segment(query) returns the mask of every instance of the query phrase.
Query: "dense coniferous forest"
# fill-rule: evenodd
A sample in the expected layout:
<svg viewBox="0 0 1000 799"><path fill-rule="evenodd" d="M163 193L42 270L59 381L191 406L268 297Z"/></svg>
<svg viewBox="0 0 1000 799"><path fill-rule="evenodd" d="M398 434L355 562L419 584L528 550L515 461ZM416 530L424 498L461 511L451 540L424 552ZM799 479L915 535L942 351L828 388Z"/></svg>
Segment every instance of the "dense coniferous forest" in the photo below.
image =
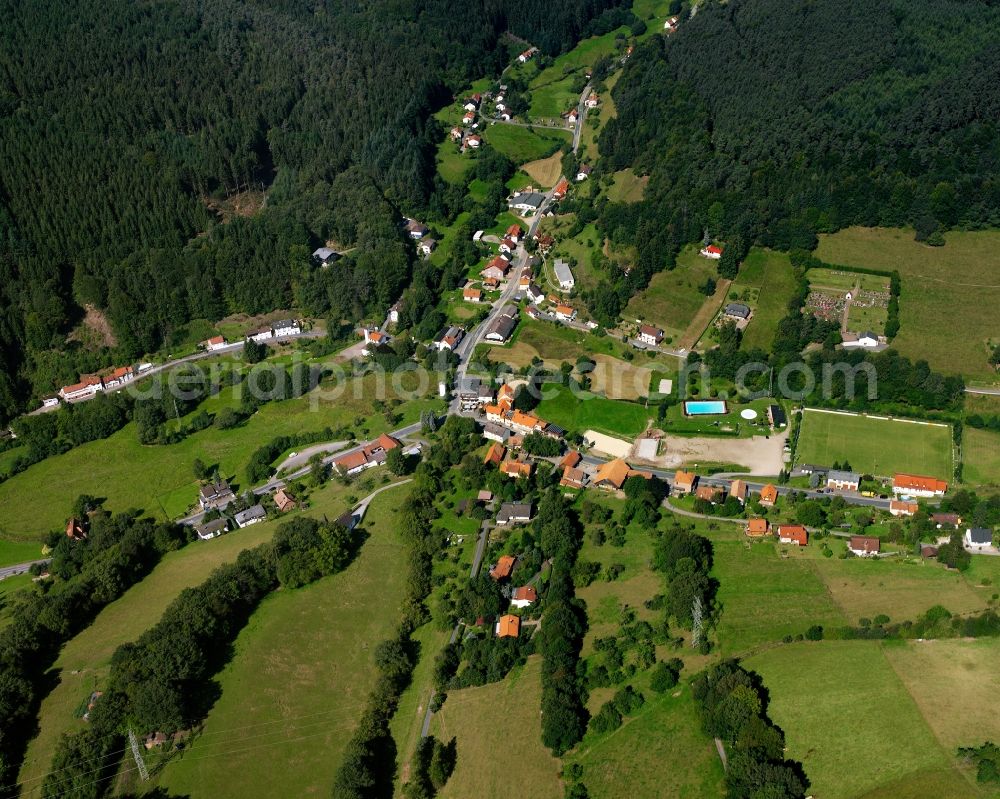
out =
<svg viewBox="0 0 1000 799"><path fill-rule="evenodd" d="M639 256L623 295L643 286L656 271L672 267L678 247L708 234L724 241L740 259L754 242L781 249L813 249L817 234L850 225L914 225L919 239L942 244L941 229L1000 225L1000 5L990 0L874 0L864 3L836 0L709 0L670 37L653 37L638 49L614 91L618 117L608 122L599 143L608 169L632 168L651 177L644 202L632 205L609 204L602 213L601 226L617 243L638 246Z"/></svg>
<svg viewBox="0 0 1000 799"><path fill-rule="evenodd" d="M399 210L420 211L431 204L437 127L429 114L470 78L498 72L522 37L552 54L567 48L622 0L555 0L539 6L503 0L396 2L392 0L250 0L159 0L149 3L83 0L70 10L53 0L2 1L0 9L0 208L0 422L14 414L32 394L42 394L93 365L65 342L87 304L107 312L117 343L106 359L128 360L155 349L186 321L237 312L260 313L299 302L310 313L349 317L390 304L407 284L413 255L396 226ZM360 250L339 271L336 287L311 285L309 252L328 237ZM266 189L266 208L255 216L224 222L209 206L233 193Z"/></svg>

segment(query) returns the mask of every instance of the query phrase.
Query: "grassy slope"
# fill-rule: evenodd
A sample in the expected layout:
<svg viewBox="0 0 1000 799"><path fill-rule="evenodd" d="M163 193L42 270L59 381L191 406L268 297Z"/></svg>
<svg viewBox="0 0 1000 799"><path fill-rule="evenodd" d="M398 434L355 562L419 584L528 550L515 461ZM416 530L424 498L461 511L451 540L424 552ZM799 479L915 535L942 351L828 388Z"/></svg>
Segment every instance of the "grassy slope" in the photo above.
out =
<svg viewBox="0 0 1000 799"><path fill-rule="evenodd" d="M303 398L267 404L240 428L222 432L213 428L194 434L178 444L146 447L138 443L134 426L130 424L107 439L89 443L61 455L47 459L0 485L0 532L26 540L63 525L73 499L84 493L104 497L112 511L135 507L159 518L179 516L194 501L197 491L191 464L197 457L207 464L219 464L220 474L236 477L237 483L245 483L244 470L253 451L275 436L349 425L359 436L389 428L381 414L374 415L372 403L376 393L374 375L345 386L335 395L322 389ZM402 405L404 424L415 420L426 403L422 401ZM211 412L235 402L227 395L208 399L202 406ZM358 417L365 418L365 425L352 427ZM26 494L34 497L32 502L21 501ZM386 391L393 397L390 380Z"/></svg>
<svg viewBox="0 0 1000 799"><path fill-rule="evenodd" d="M818 412L806 412L803 416L803 425L796 454L797 462L826 465L847 460L854 470L881 475L892 475L895 471L930 475L949 480L952 476L951 434L949 428Z"/></svg>
<svg viewBox="0 0 1000 799"><path fill-rule="evenodd" d="M803 643L771 650L748 660L745 665L761 674L771 696L769 715L786 732L789 756L803 762L815 794L830 799L854 799L881 787L891 786L920 772L934 773L933 783L950 786L948 794L917 793L913 796L977 796L975 789L956 774L950 750L944 749L929 728L914 699L894 671L887 656L888 648L877 642L830 641L817 643ZM947 689L921 681L920 690L947 693ZM904 795L892 789L885 796ZM951 706L949 712L955 714L959 710Z"/></svg>
<svg viewBox="0 0 1000 799"><path fill-rule="evenodd" d="M787 305L797 286L790 260L786 254L754 248L743 263L739 276L729 291L741 293L745 289L755 292L754 315L744 333L742 344L744 350L756 348L770 351L778 325L787 313Z"/></svg>
<svg viewBox="0 0 1000 799"><path fill-rule="evenodd" d="M559 144L572 142L568 131L538 127L532 128L498 123L487 127L483 131L484 137L492 146L518 164L534 161L547 156Z"/></svg>
<svg viewBox="0 0 1000 799"><path fill-rule="evenodd" d="M1000 480L1000 434L988 431L965 427L963 434L962 450L963 466L963 481L977 486L996 486Z"/></svg>
<svg viewBox="0 0 1000 799"><path fill-rule="evenodd" d="M649 181L649 176L636 176L630 168L614 173L614 180L607 192L608 199L614 202L631 203L638 202L642 200L646 186Z"/></svg>
<svg viewBox="0 0 1000 799"><path fill-rule="evenodd" d="M960 372L969 377L996 380L996 374L988 364L989 342L1000 343L1000 329L995 312L1000 299L1000 281L988 270L1000 245L1000 231L954 232L947 234L945 247L931 247L914 241L912 230L852 228L822 238L816 254L828 263L860 266L899 271L902 279L902 291L900 299L901 331L894 341L895 348L908 357L926 359L933 368L948 373Z"/></svg>
<svg viewBox="0 0 1000 799"><path fill-rule="evenodd" d="M240 552L270 539L279 521L271 520L224 536L209 542L195 542L176 552L168 554L150 575L101 612L92 625L65 645L55 666L60 681L43 702L39 714L39 735L30 745L21 779L30 781L29 786L36 784L38 776L48 768L55 743L63 732L79 728L82 723L75 720L74 712L106 675L112 654L120 644L133 640L158 621L166 607L183 589L200 584L219 565L233 561ZM312 506L306 514L336 517L349 507L345 498L351 490L334 482L312 495Z"/></svg>
<svg viewBox="0 0 1000 799"><path fill-rule="evenodd" d="M561 764L542 746L539 710L541 693L539 657L532 657L523 669L517 669L502 682L451 692L441 711L434 716L430 732L444 741L457 737L457 767L451 778L438 795L442 799L502 799L513 796L529 796L533 799L558 799L563 795L558 776Z"/></svg>
<svg viewBox="0 0 1000 799"><path fill-rule="evenodd" d="M795 548L788 548L786 558L780 557L785 548L769 542L748 544L740 527L724 529L712 534L714 549L714 574L720 583L717 600L721 610L717 634L722 653L726 655L739 655L758 645L780 641L784 636L804 633L811 625L840 626L848 622L831 598L824 582Z"/></svg>
<svg viewBox="0 0 1000 799"><path fill-rule="evenodd" d="M622 315L628 320L640 319L663 328L671 336L677 336L686 329L706 301L706 297L698 290L708 277L717 278L716 262L699 257L696 249L690 247L679 253L675 269L658 273L652 279L649 286L631 299Z"/></svg>
<svg viewBox="0 0 1000 799"><path fill-rule="evenodd" d="M565 387L546 388L544 398L537 408L538 415L545 419L569 430L582 432L591 429L617 436L634 437L644 429L650 413L640 405L584 394L578 397Z"/></svg>
<svg viewBox="0 0 1000 799"><path fill-rule="evenodd" d="M308 796L327 792L346 743L359 718L376 675L372 662L374 644L390 636L398 619L397 606L404 593L405 549L393 524L394 510L406 489L375 498L364 523L371 535L354 563L344 572L297 591L282 591L268 597L236 640L233 658L217 678L223 692L205 722L204 735L194 743L188 755L166 767L161 783L173 794L220 797Z"/></svg>

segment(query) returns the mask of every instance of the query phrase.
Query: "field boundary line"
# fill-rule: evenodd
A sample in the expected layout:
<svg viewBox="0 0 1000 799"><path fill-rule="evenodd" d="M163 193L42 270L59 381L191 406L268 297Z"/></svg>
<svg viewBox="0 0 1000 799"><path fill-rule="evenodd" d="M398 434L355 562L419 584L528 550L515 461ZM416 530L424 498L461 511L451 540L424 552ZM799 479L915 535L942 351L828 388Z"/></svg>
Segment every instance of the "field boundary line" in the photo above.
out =
<svg viewBox="0 0 1000 799"><path fill-rule="evenodd" d="M829 409L815 408L811 408L805 407L802 412L811 412L884 421L888 421L935 427L950 429L951 425L946 423L886 416Z"/></svg>

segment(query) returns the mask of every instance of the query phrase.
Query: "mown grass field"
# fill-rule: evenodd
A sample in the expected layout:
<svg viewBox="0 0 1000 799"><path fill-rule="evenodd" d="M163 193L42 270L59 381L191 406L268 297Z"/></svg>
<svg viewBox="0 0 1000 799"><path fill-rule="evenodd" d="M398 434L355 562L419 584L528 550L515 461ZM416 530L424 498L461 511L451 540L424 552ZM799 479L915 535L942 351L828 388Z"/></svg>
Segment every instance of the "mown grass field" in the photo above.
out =
<svg viewBox="0 0 1000 799"><path fill-rule="evenodd" d="M588 736L568 759L583 766L583 781L592 799L618 799L626 794L633 799L659 799L663 797L676 797L684 799L710 799L723 796L723 770L712 741L702 733L690 687L683 683L674 690L661 695L645 690L646 703L635 715L627 718L618 730L602 736Z"/></svg>
<svg viewBox="0 0 1000 799"><path fill-rule="evenodd" d="M962 477L964 482L977 486L995 486L1000 484L1000 434L994 432L972 428L966 426L963 431L962 451L963 465Z"/></svg>
<svg viewBox="0 0 1000 799"><path fill-rule="evenodd" d="M541 187L548 188L554 186L560 175L562 154L558 152L546 158L524 164L522 168L526 174Z"/></svg>
<svg viewBox="0 0 1000 799"><path fill-rule="evenodd" d="M959 772L951 745L936 738L920 705L893 668L894 648L912 645L860 641L805 642L776 648L746 660L745 666L760 673L770 693L769 716L785 731L789 757L802 761L812 784L811 793L830 799L855 799L874 796L973 797L984 795ZM912 686L921 694L935 694L943 699L957 697L946 712L954 724L962 724L964 676L945 665L945 683L931 679L932 670ZM983 727L977 727L979 713L974 712L960 734L972 743L980 743ZM933 642L918 646L935 647L941 642ZM992 719L989 730L997 725Z"/></svg>
<svg viewBox="0 0 1000 799"><path fill-rule="evenodd" d="M609 399L586 393L577 396L567 388L553 386L545 388L544 397L536 410L539 416L568 430L582 432L591 429L614 436L634 437L644 430L648 420L653 414L639 404Z"/></svg>
<svg viewBox="0 0 1000 799"><path fill-rule="evenodd" d="M685 331L708 299L699 289L709 277L717 278L716 262L700 257L694 247L688 247L678 255L676 267L672 270L660 272L653 277L648 287L630 300L622 316L628 320L641 320L663 328L668 336L677 337Z"/></svg>
<svg viewBox="0 0 1000 799"><path fill-rule="evenodd" d="M580 140L580 153L584 160L595 161L599 156L598 138L609 120L617 117L617 111L612 92L623 72L618 71L607 79L605 89L600 96L600 106L588 112Z"/></svg>
<svg viewBox="0 0 1000 799"><path fill-rule="evenodd" d="M234 561L240 552L271 539L280 521L291 517L287 514L207 542L194 542L175 552L169 553L147 577L102 611L91 625L65 645L55 665L59 681L42 703L39 714L39 734L30 744L20 778L27 788L40 785L39 777L49 769L55 745L62 733L83 728L83 722L76 719L75 712L94 689L99 688L106 677L112 654L119 645L135 639L158 621L166 608L181 591L202 583L217 566ZM325 514L332 519L351 507L347 498L352 489L336 483L330 483L310 496L311 508L299 512L319 517ZM37 795L26 791L25 797Z"/></svg>
<svg viewBox="0 0 1000 799"><path fill-rule="evenodd" d="M640 202L643 198L644 192L649 180L649 176L638 176L629 168L615 173L613 182L607 191L607 198L613 202L630 203Z"/></svg>
<svg viewBox="0 0 1000 799"><path fill-rule="evenodd" d="M807 409L802 416L802 426L796 456L797 462L829 466L836 462L849 462L854 471L889 476L897 471L931 476L950 481L953 472L951 434L950 428L946 427L821 412ZM859 385L864 391L864 381L859 379Z"/></svg>
<svg viewBox="0 0 1000 799"><path fill-rule="evenodd" d="M530 128L518 125L497 123L486 127L483 131L483 136L490 144L517 164L523 164L547 157L563 143L571 143L572 137L568 131L538 127Z"/></svg>
<svg viewBox="0 0 1000 799"><path fill-rule="evenodd" d="M458 145L449 136L438 145L436 160L438 173L449 183L458 184L462 182L472 162L468 156L460 152Z"/></svg>
<svg viewBox="0 0 1000 799"><path fill-rule="evenodd" d="M737 278L730 288L730 297L734 291L743 302L744 291L753 294L753 316L743 335L741 349L748 350L759 348L770 352L778 325L787 314L787 306L796 289L796 282L793 270L787 254L754 248L750 252L744 262Z"/></svg>
<svg viewBox="0 0 1000 799"><path fill-rule="evenodd" d="M1000 231L953 232L945 234L946 246L932 247L914 241L912 229L850 228L831 235L821 235L816 255L828 263L861 266L899 272L901 277L900 315L901 329L892 344L898 351L914 359L925 359L936 370L996 381L996 374L987 361L992 344L1000 343L1000 323L994 311L1000 301L1000 281L990 270L1000 246Z"/></svg>
<svg viewBox="0 0 1000 799"><path fill-rule="evenodd" d="M561 799L563 792L559 778L560 762L541 743L540 709L541 691L541 658L534 655L523 668L516 669L502 682L450 692L442 709L432 717L431 733L445 742L457 738L457 762L455 771L438 796L442 799L467 799L474 796L483 799L502 799L513 796L529 796L533 799Z"/></svg>
<svg viewBox="0 0 1000 799"><path fill-rule="evenodd" d="M306 796L328 792L346 744L359 719L377 674L372 662L375 644L391 636L399 617L398 604L404 595L406 550L395 527L395 510L405 494L405 487L375 498L363 524L370 534L355 561L345 571L302 589L273 593L260 606L235 642L233 658L217 677L222 693L186 756L167 765L160 781L172 794L221 797L268 796Z"/></svg>
<svg viewBox="0 0 1000 799"><path fill-rule="evenodd" d="M0 538L0 567L41 559L42 540L32 540Z"/></svg>
<svg viewBox="0 0 1000 799"><path fill-rule="evenodd" d="M360 438L391 429L381 413L375 413L376 375L342 384L339 391L324 387L304 397L265 405L240 427L226 431L209 428L172 445L143 445L138 442L134 425L130 423L107 439L84 444L64 454L46 459L0 485L0 530L8 539L35 540L38 535L63 526L73 500L82 493L106 498L106 507L115 512L136 507L157 518L173 518L182 514L196 500L197 488L191 466L197 457L207 464L218 464L220 473L246 488L245 468L253 451L275 436L347 426ZM422 409L430 407L435 401L421 399L401 405L402 426L418 419ZM226 392L201 404L209 413L239 402ZM390 379L386 381L387 399L395 396Z"/></svg>
<svg viewBox="0 0 1000 799"><path fill-rule="evenodd" d="M800 553L790 547L786 558L780 554L786 549L769 541L750 544L739 525L722 525L723 529L710 534L714 550L713 574L719 581L717 600L720 613L716 632L722 653L728 656L743 654L761 645L778 642L785 636L801 634L814 624L832 627L845 625L848 621L832 599L823 580Z"/></svg>

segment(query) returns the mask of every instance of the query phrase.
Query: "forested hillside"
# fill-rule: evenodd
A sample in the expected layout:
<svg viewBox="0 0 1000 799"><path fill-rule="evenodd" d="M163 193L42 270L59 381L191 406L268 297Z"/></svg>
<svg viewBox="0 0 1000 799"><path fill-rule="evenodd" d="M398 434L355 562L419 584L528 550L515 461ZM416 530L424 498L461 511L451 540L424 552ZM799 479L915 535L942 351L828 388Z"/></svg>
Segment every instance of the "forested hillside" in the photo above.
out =
<svg viewBox="0 0 1000 799"><path fill-rule="evenodd" d="M312 247L329 237L362 249L323 291L310 290L308 312L348 317L395 300L406 284L412 255L397 231L397 211L425 208L434 190L434 146L439 135L428 115L471 77L497 73L519 42L503 35L521 36L552 54L573 44L603 11L621 5L621 0L553 0L541 6L506 0L400 2L396 0L280 0L276 2L223 0L82 0L71 7L49 0L0 0L0 332L0 422L8 418L27 397L74 378L82 357L65 347L65 337L87 303L108 312L117 341L116 359L132 358L154 349L180 325L193 318L216 319L231 312L259 313L292 304ZM222 224L205 201L232 192L267 188L267 209L253 217Z"/></svg>
<svg viewBox="0 0 1000 799"><path fill-rule="evenodd" d="M851 225L915 225L919 238L939 244L941 228L1000 225L1000 5L992 0L761 0L707 0L671 37L653 37L635 53L614 91L618 117L607 124L599 143L608 167L651 175L645 201L631 206L609 205L601 216L604 229L619 243L637 245L641 257L618 294L626 296L659 269L672 267L678 245L709 235L724 241L741 258L753 242L782 249L815 247L815 234Z"/></svg>

